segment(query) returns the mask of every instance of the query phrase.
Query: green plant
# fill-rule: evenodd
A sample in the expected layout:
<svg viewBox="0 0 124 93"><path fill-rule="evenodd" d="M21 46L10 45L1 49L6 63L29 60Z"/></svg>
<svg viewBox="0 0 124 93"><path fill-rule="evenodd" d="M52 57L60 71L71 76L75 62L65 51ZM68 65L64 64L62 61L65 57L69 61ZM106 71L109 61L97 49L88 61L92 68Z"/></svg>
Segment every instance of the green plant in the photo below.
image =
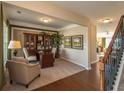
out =
<svg viewBox="0 0 124 93"><path fill-rule="evenodd" d="M52 35L53 45L56 49L56 55L55 53L57 59L59 56L59 48L62 43L62 39L63 35L58 34L54 34Z"/></svg>
<svg viewBox="0 0 124 93"><path fill-rule="evenodd" d="M59 48L59 47L62 43L62 39L63 35L57 34L53 34L52 36L53 42L53 46L57 48Z"/></svg>

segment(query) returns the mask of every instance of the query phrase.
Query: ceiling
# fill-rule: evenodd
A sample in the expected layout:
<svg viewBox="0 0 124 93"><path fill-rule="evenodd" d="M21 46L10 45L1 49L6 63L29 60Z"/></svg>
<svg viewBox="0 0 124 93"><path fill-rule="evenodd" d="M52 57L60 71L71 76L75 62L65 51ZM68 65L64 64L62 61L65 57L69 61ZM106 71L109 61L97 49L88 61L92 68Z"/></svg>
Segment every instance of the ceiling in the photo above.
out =
<svg viewBox="0 0 124 93"><path fill-rule="evenodd" d="M120 16L123 15L124 11L124 2L122 1L70 1L72 2L68 1L51 1L53 2L49 2L63 8L68 10L74 13L78 13L77 14L86 16L90 18L90 20L97 24L97 28L99 26L98 30L96 31L107 31L105 30L111 31L115 31L115 29L119 20ZM103 19L104 18L111 18L114 20L110 23L106 24L102 24L97 22L99 19Z"/></svg>
<svg viewBox="0 0 124 93"><path fill-rule="evenodd" d="M106 17L111 17L116 20L116 18L121 16L123 14L124 10L124 2L122 1L70 1L72 2L68 1L52 1L51 3L55 4L64 8L80 15L83 15L88 17L95 22L96 22L96 20Z"/></svg>
<svg viewBox="0 0 124 93"><path fill-rule="evenodd" d="M7 17L8 15L9 20L14 20L23 22L35 24L45 26L52 27L58 29L59 29L72 24L72 23L67 22L62 20L47 16L43 14L39 13L29 10L23 8L8 4L5 4L5 9ZM41 19L42 17L46 17L51 19L51 22L47 23L42 22ZM19 11L22 13L17 13L17 11Z"/></svg>
<svg viewBox="0 0 124 93"><path fill-rule="evenodd" d="M123 15L124 11L124 2L122 1L50 1L47 3L49 3L56 6L63 8L66 10L70 11L74 13L88 17L91 21L97 25L97 31L100 32L107 32L115 31L115 29L119 20L120 16ZM28 10L15 6L7 4L6 5L6 12L10 20L16 20L30 23L52 27L59 29L72 24L73 23L65 22L65 21L50 17L52 20L51 22L47 24L40 21L41 16L42 17L46 17L46 15L32 11ZM99 19L103 19L104 18L111 18L114 20L111 22L106 24L98 22ZM21 11L21 14L18 14L17 11Z"/></svg>

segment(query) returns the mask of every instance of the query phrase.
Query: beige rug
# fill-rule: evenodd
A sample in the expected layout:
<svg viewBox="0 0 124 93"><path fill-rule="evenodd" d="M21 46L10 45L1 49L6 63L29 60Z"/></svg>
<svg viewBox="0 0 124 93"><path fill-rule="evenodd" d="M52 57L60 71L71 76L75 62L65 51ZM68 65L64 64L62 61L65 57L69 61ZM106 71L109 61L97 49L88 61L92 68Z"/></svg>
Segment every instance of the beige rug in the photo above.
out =
<svg viewBox="0 0 124 93"><path fill-rule="evenodd" d="M13 85L9 84L9 79L7 74L7 84L4 86L3 91L21 91L19 90L23 91L32 90L46 85L54 82L61 79L69 76L84 70L84 68L80 66L76 65L72 63L61 59L57 59L54 65L54 67L47 68L43 69L41 69L41 74L40 78L35 79L29 86L29 88L25 88L25 86L18 84L15 83L11 84Z"/></svg>

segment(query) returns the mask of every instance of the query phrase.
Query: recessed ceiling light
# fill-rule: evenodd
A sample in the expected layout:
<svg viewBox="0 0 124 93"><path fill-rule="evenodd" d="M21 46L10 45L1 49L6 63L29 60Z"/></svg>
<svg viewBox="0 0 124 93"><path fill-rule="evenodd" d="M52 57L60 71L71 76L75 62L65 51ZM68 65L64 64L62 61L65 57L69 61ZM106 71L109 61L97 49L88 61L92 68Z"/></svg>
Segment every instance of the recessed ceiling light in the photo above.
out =
<svg viewBox="0 0 124 93"><path fill-rule="evenodd" d="M20 14L21 14L21 11L18 10L17 13Z"/></svg>
<svg viewBox="0 0 124 93"><path fill-rule="evenodd" d="M42 18L41 17L41 21L45 23L47 23L51 22L51 19L46 17Z"/></svg>

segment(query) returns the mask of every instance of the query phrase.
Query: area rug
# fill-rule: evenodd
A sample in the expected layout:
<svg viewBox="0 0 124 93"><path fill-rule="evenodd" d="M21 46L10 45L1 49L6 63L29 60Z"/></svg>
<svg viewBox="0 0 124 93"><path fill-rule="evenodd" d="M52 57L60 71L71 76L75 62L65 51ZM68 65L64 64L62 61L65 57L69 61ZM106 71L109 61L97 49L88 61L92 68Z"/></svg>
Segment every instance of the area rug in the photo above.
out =
<svg viewBox="0 0 124 93"><path fill-rule="evenodd" d="M8 75L6 76L7 80L7 84L4 86L2 90L5 91L28 91L33 90L40 87L44 86L59 80L72 75L84 70L84 68L80 66L67 61L61 59L57 59L54 64L54 67L44 68L46 69L41 69L41 76L33 81L29 86L29 88L25 88L25 86L18 84L15 83L11 84L13 85L9 84L9 79Z"/></svg>

